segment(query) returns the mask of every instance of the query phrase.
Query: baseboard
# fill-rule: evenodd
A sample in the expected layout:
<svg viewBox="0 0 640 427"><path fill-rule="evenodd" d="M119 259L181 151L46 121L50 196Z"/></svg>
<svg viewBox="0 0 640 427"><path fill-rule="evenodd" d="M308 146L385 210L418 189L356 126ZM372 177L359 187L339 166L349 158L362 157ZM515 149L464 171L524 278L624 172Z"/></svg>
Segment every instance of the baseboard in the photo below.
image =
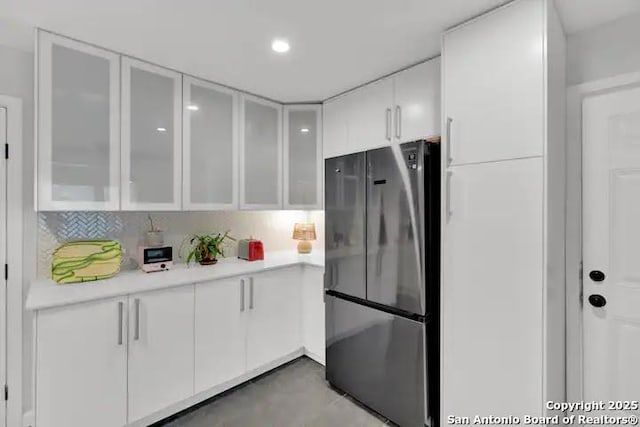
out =
<svg viewBox="0 0 640 427"><path fill-rule="evenodd" d="M305 348L304 351L304 355L324 366L326 365L324 356L320 356L316 353L312 352Z"/></svg>
<svg viewBox="0 0 640 427"><path fill-rule="evenodd" d="M127 425L129 427L145 427L169 417L232 388L250 380L269 371L289 362L305 354L304 347L297 350L247 373L207 390L196 394L193 396L168 407L142 419L138 420Z"/></svg>

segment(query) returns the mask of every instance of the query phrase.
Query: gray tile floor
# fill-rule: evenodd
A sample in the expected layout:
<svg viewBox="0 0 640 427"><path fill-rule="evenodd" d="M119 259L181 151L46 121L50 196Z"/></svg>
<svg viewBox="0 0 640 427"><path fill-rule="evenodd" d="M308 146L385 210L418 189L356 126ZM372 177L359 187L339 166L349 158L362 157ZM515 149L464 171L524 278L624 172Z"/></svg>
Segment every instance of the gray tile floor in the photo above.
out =
<svg viewBox="0 0 640 427"><path fill-rule="evenodd" d="M388 425L385 419L369 412L355 403L348 397L330 388L324 379L324 367L310 359L303 357L220 396L189 412L175 419L157 424L166 427L326 427L380 427Z"/></svg>

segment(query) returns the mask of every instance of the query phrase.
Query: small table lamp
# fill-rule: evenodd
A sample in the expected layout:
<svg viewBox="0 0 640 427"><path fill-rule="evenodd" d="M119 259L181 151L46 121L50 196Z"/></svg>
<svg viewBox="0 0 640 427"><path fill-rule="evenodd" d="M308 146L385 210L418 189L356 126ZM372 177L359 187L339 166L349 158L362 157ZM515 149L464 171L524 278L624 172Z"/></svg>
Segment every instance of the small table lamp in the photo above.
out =
<svg viewBox="0 0 640 427"><path fill-rule="evenodd" d="M292 238L295 240L299 240L297 247L298 252L301 254L306 254L311 253L312 247L311 240L316 240L315 223L295 223Z"/></svg>

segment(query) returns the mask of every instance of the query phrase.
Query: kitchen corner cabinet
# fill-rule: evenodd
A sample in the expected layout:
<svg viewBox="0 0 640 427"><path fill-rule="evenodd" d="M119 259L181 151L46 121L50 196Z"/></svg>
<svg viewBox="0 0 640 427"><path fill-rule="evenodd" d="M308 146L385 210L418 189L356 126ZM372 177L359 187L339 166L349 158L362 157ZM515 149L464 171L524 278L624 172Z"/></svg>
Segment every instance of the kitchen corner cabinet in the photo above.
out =
<svg viewBox="0 0 640 427"><path fill-rule="evenodd" d="M321 209L323 196L322 191L322 146L321 105L288 105L284 107L284 209Z"/></svg>
<svg viewBox="0 0 640 427"><path fill-rule="evenodd" d="M37 157L37 200L35 205L38 210L118 210L120 206L119 178L120 144L120 56L111 52L41 31L37 31L37 134L38 138Z"/></svg>
<svg viewBox="0 0 640 427"><path fill-rule="evenodd" d="M179 73L129 58L122 58L122 140L121 158L122 210L181 210L182 173L181 169L182 137L182 77Z"/></svg>
<svg viewBox="0 0 640 427"><path fill-rule="evenodd" d="M128 374L128 418L131 423L181 400L188 398L193 394L194 380L194 286L190 285L158 291L143 293L129 296L129 329Z"/></svg>
<svg viewBox="0 0 640 427"><path fill-rule="evenodd" d="M105 427L122 426L127 423L127 296L116 298L38 311L35 317L37 348L35 353L36 379L36 426L41 427Z"/></svg>
<svg viewBox="0 0 640 427"><path fill-rule="evenodd" d="M233 210L238 208L238 121L239 97L238 93L230 89L188 76L184 76L183 81L183 206L183 210Z"/></svg>
<svg viewBox="0 0 640 427"><path fill-rule="evenodd" d="M240 209L282 209L282 106L276 103L248 95L241 95L240 151Z"/></svg>

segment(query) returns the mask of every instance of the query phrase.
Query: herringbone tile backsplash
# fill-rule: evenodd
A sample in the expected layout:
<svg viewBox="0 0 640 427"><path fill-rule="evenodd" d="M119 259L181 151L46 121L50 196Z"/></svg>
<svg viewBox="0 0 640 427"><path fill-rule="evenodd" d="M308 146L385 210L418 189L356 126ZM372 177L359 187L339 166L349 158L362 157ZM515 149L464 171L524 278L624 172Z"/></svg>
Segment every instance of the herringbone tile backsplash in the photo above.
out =
<svg viewBox="0 0 640 427"><path fill-rule="evenodd" d="M157 212L151 213L155 226L164 231L164 243L174 247L174 262L182 262L178 255L182 242L187 234L230 230L230 234L235 238L247 238L251 236L262 240L265 246L265 251L294 250L297 242L291 239L291 235L294 223L310 220L316 221L319 240L322 235L321 212L293 211L236 211L232 212ZM135 261L138 245L143 243L145 234L149 227L147 212L40 212L38 216L38 277L46 277L50 275L51 256L56 247L62 243L73 240L100 239L112 239L120 241L125 251L123 269L134 269L137 265ZM237 256L237 245L231 242L227 249L227 256ZM322 242L316 242L317 246L321 248Z"/></svg>

